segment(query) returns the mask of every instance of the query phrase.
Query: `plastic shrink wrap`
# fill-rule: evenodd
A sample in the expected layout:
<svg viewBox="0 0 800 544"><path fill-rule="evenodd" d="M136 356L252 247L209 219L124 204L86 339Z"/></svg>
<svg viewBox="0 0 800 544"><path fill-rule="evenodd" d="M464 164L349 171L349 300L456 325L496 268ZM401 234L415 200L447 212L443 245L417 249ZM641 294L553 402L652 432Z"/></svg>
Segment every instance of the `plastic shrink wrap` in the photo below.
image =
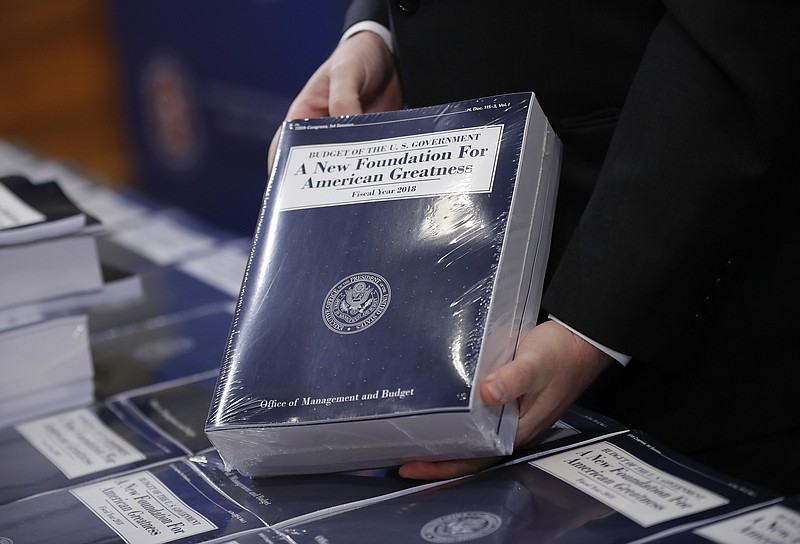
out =
<svg viewBox="0 0 800 544"><path fill-rule="evenodd" d="M513 357L518 341L537 320L549 243L562 146L532 93L516 93L417 109L342 117L285 121L277 149L205 431L228 465L249 476L325 472L394 465L412 459L436 460L509 454L512 449L517 417L516 404L500 407L484 405L475 383Z"/></svg>

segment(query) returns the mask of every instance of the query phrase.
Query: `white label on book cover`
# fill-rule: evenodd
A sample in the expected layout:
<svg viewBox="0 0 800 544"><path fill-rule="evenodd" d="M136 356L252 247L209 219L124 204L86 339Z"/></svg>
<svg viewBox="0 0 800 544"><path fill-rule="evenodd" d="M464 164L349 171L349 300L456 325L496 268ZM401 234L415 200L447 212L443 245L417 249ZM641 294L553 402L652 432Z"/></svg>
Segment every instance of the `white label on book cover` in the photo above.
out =
<svg viewBox="0 0 800 544"><path fill-rule="evenodd" d="M137 227L121 231L113 235L113 240L147 258L151 261L162 266L176 263L193 254L211 248L216 241L213 237L198 232L194 229L184 226L173 221L168 218L156 217Z"/></svg>
<svg viewBox="0 0 800 544"><path fill-rule="evenodd" d="M280 211L378 201L458 194L491 192L497 158L503 130L502 124L485 126L394 138L334 144L296 146L290 148L278 202Z"/></svg>
<svg viewBox="0 0 800 544"><path fill-rule="evenodd" d="M16 430L33 446L52 463L62 471L66 477L71 479L126 465L146 459L143 454L106 425L92 411L85 409L78 409L27 422L16 426Z"/></svg>
<svg viewBox="0 0 800 544"><path fill-rule="evenodd" d="M776 505L732 518L697 529L696 533L713 542L721 544L800 544L800 513L780 505Z"/></svg>
<svg viewBox="0 0 800 544"><path fill-rule="evenodd" d="M141 471L73 489L70 492L121 537L127 544L162 544L204 533L218 528L214 524L188 505L152 474L148 471Z"/></svg>
<svg viewBox="0 0 800 544"><path fill-rule="evenodd" d="M631 455L624 450L608 442L600 442L529 462L533 465L568 483L645 527L711 509L729 503L728 499L683 479L674 476Z"/></svg>
<svg viewBox="0 0 800 544"><path fill-rule="evenodd" d="M4 185L0 183L0 230L5 229L29 225L45 221L45 216L40 212L29 205Z"/></svg>

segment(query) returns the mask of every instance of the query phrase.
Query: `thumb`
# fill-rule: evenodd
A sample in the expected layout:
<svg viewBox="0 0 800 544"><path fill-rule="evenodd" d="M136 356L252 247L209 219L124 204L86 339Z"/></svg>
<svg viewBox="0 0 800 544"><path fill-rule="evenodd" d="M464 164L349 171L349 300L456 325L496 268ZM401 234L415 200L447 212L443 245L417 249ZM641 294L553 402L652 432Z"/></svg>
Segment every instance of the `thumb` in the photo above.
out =
<svg viewBox="0 0 800 544"><path fill-rule="evenodd" d="M562 344L565 339L572 340L572 333L556 323L549 321L535 327L527 333L518 347L513 360L489 374L480 385L481 396L487 404L503 404L523 396L531 398L540 394L554 378L557 368L552 362L560 359L558 355L562 350Z"/></svg>
<svg viewBox="0 0 800 544"><path fill-rule="evenodd" d="M271 141L270 145L268 149L267 164L267 176L269 179L277 150L277 145L279 138L280 128L274 135Z"/></svg>
<svg viewBox="0 0 800 544"><path fill-rule="evenodd" d="M535 357L529 355L525 357L518 357L488 375L480 384L479 389L483 400L488 404L503 404L519 398L525 394L535 394L543 389L547 381L543 371L537 368L541 366L536 363Z"/></svg>
<svg viewBox="0 0 800 544"><path fill-rule="evenodd" d="M329 85L329 99L328 108L331 116L338 116L358 114L363 112L359 87L361 82L351 77L346 77L338 71L331 75Z"/></svg>

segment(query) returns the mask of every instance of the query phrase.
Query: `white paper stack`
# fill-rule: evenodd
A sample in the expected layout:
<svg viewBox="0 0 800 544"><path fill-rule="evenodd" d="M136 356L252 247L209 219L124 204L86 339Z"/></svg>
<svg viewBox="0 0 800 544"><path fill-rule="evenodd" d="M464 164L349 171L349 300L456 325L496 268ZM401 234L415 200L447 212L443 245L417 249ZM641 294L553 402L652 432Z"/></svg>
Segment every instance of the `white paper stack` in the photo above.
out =
<svg viewBox="0 0 800 544"><path fill-rule="evenodd" d="M94 397L93 370L86 315L80 310L117 290L105 284L94 237L102 230L102 224L78 208L64 193L56 181L35 183L20 174L0 178L0 354L0 368L3 378L0 388L0 425L6 425L56 410L92 403Z"/></svg>

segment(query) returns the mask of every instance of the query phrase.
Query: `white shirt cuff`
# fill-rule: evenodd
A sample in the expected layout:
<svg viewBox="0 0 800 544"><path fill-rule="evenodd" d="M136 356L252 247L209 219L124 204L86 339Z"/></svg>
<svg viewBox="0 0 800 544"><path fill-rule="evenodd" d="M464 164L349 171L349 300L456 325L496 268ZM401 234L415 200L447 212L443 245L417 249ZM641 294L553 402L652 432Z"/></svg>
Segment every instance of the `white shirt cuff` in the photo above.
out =
<svg viewBox="0 0 800 544"><path fill-rule="evenodd" d="M394 53L392 35L389 29L383 25L374 21L365 20L356 23L347 28L340 39L340 43L355 34L362 31L369 31L374 33L381 37L391 52Z"/></svg>
<svg viewBox="0 0 800 544"><path fill-rule="evenodd" d="M551 314L547 318L559 324L597 348L613 358L624 366L628 364L632 357L623 354L607 347L591 339L563 322Z"/></svg>

